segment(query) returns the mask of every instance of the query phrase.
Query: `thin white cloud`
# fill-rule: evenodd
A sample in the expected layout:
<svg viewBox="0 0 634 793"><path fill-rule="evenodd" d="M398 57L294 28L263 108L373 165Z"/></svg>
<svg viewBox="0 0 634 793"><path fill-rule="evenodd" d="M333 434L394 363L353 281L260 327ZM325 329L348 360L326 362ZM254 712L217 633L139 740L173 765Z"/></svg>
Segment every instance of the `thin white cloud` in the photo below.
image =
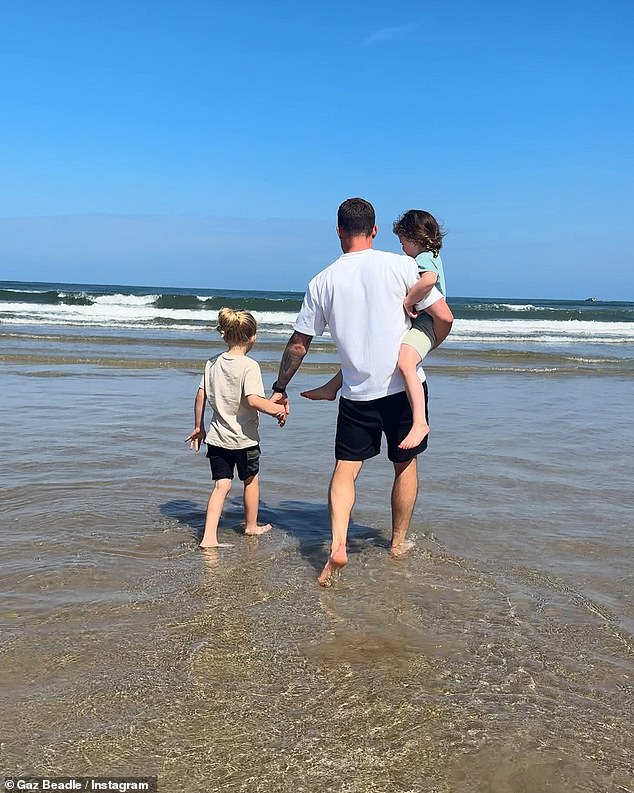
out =
<svg viewBox="0 0 634 793"><path fill-rule="evenodd" d="M361 42L360 46L365 47L381 42L390 40L411 32L416 29L416 25L412 23L405 25L383 28L369 35L365 40Z"/></svg>

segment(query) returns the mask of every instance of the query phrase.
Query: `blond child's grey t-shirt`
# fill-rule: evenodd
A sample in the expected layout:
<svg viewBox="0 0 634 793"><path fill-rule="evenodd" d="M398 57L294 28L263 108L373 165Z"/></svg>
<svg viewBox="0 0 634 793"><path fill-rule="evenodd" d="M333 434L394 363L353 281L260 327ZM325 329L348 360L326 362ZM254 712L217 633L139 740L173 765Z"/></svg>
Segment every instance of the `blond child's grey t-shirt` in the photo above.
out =
<svg viewBox="0 0 634 793"><path fill-rule="evenodd" d="M258 421L258 411L247 404L246 397L250 395L265 396L260 367L258 363L245 355L234 355L224 352L207 361L199 387L204 390L207 404L212 408L213 412L205 443L228 449L243 449L259 444Z"/></svg>

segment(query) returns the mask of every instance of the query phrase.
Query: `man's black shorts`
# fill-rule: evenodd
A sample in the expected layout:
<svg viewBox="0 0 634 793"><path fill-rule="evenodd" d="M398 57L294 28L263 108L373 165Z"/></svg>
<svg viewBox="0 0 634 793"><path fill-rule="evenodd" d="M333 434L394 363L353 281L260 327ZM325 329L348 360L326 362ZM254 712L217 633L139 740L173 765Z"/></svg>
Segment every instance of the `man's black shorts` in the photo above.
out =
<svg viewBox="0 0 634 793"><path fill-rule="evenodd" d="M354 401L340 397L335 443L335 459L345 461L361 461L372 458L380 453L382 432L385 434L388 446L388 458L393 462L407 462L427 448L427 437L416 447L409 449L399 449L398 444L406 437L412 426L412 410L405 391L370 401ZM428 388L424 381L425 409L428 417Z"/></svg>
<svg viewBox="0 0 634 793"><path fill-rule="evenodd" d="M234 468L237 469L239 480L244 481L258 474L259 470L260 449L259 445L245 449L231 450L208 444L207 457L210 461L213 480L234 479Z"/></svg>

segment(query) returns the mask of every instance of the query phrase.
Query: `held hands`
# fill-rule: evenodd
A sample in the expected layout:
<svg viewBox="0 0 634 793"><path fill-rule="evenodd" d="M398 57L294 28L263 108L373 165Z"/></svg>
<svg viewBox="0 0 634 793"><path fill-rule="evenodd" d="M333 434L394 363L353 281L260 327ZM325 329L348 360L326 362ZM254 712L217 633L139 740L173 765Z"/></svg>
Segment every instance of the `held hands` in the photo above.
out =
<svg viewBox="0 0 634 793"><path fill-rule="evenodd" d="M284 407L282 403L272 398L268 401L272 404L272 409L267 412L274 417L277 421L279 426L282 427L285 425L288 411ZM281 396L279 393L277 396Z"/></svg>
<svg viewBox="0 0 634 793"><path fill-rule="evenodd" d="M195 427L191 434L186 438L184 442L190 442L189 448L197 452L199 451L201 444L205 440L206 436L206 432L201 427Z"/></svg>
<svg viewBox="0 0 634 793"><path fill-rule="evenodd" d="M273 392L270 397L270 401L279 406L279 412L275 413L274 415L277 420L280 427L283 427L290 412L290 405L288 397L286 393Z"/></svg>

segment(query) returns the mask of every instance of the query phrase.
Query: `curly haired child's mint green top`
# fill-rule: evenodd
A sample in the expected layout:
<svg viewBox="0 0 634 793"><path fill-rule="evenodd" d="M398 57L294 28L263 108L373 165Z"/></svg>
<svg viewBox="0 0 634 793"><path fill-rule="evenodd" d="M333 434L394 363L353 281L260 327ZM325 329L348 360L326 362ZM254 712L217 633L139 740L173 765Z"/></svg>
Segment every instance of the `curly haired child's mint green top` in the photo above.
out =
<svg viewBox="0 0 634 793"><path fill-rule="evenodd" d="M437 274L436 284L435 285L446 299L446 292L445 279L443 265L440 255L434 257L432 252L421 252L415 259L420 273L424 271L431 271Z"/></svg>

